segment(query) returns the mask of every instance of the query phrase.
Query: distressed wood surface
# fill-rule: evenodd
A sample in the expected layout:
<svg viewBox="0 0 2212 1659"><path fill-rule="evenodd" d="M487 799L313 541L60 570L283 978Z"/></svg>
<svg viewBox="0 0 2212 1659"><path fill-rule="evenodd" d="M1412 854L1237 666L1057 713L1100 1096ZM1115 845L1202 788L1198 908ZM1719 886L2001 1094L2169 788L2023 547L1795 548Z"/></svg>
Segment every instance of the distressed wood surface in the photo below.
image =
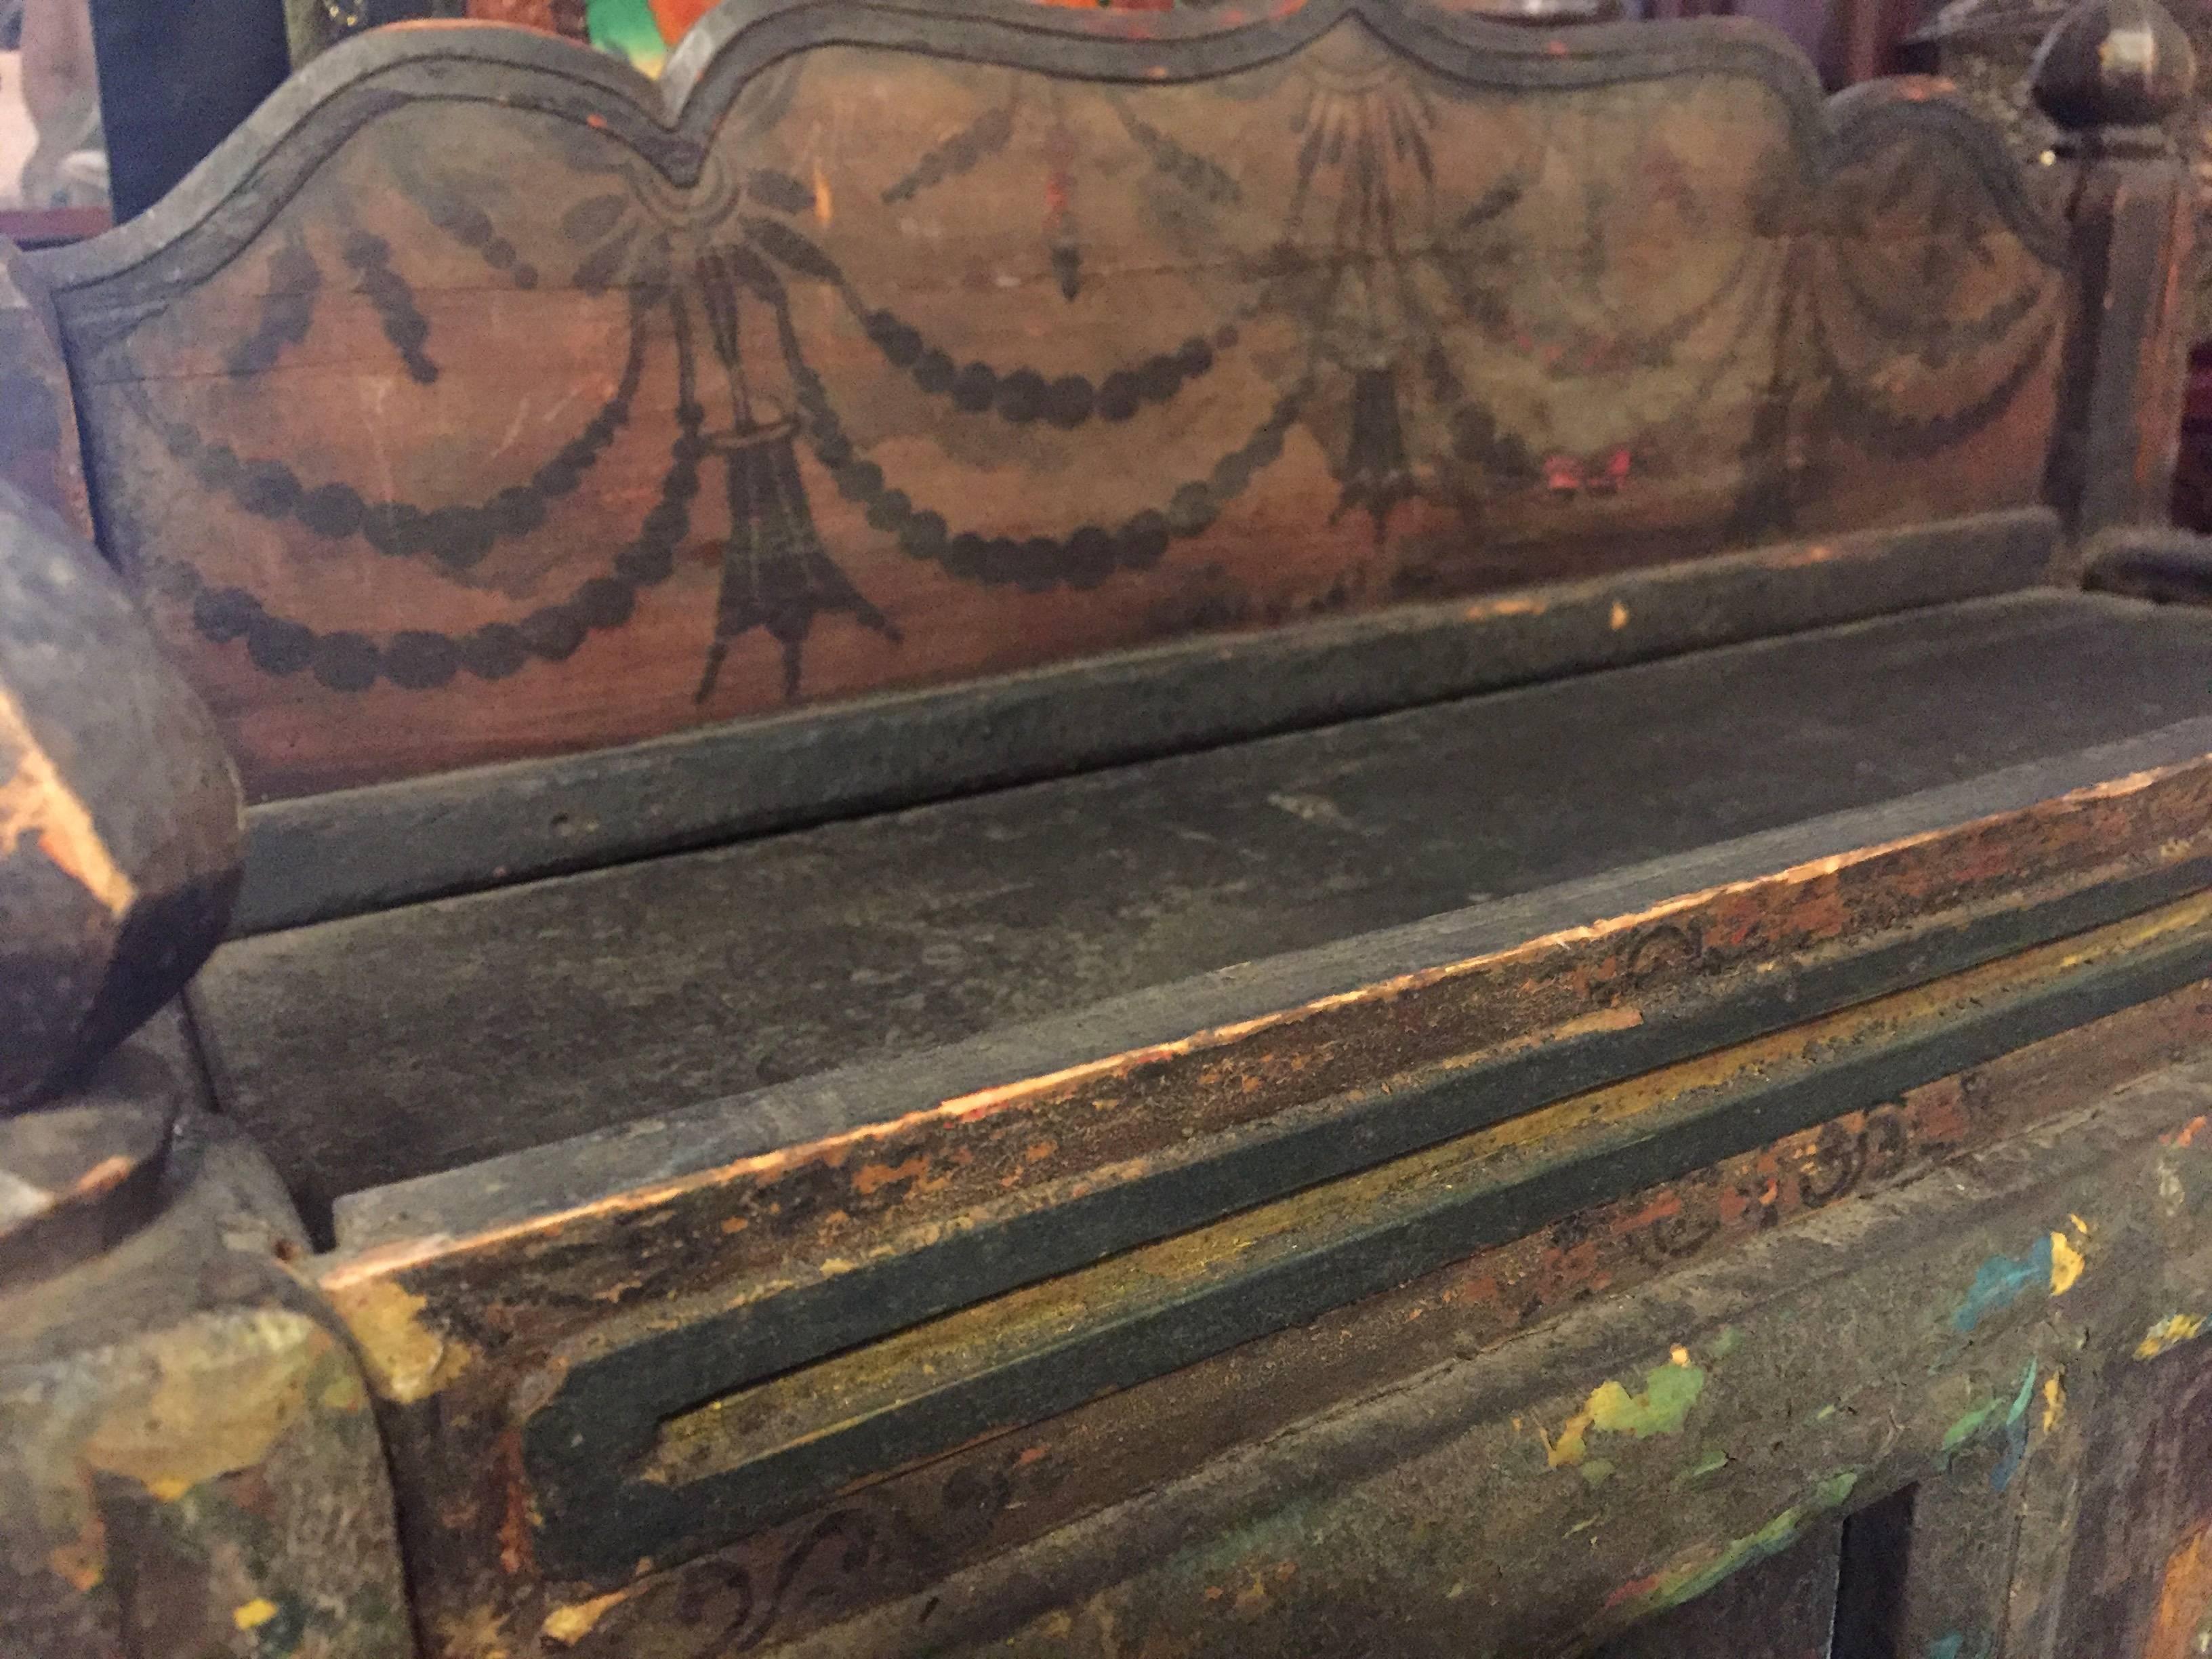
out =
<svg viewBox="0 0 2212 1659"><path fill-rule="evenodd" d="M2100 1143L2071 1114L2135 1075L2191 1053L2212 1032L2212 1000L2202 984L1609 1201L1340 1310L1014 1433L994 1432L950 1456L884 1474L797 1519L694 1559L611 1580L562 1582L538 1532L555 1510L520 1460L510 1401L526 1412L545 1396L516 1367L513 1335L489 1346L462 1338L452 1292L404 1273L380 1291L368 1264L327 1264L322 1280L367 1346L385 1402L432 1652L470 1652L469 1632L497 1625L523 1651L654 1655L750 1650L812 1632L831 1652L903 1651L915 1640L959 1646L1035 1615L1045 1640L1054 1607L1083 1619L1086 1575L1119 1574L1159 1551L1237 1555L1252 1535L1231 1510L1180 1508L1174 1495L1133 1497L1199 1467L1238 1486L1237 1447L1281 1444L1280 1435L1334 1401L1372 1397L1369 1413L1409 1397L1396 1379L1432 1376L1478 1353L1487 1368L1435 1409L1434 1432L1447 1437L1484 1424L1469 1464L1493 1471L1443 1504L1417 1473L1395 1484L1425 1519L1390 1524L1390 1551L1456 1525L1469 1538L1457 1572L1435 1576L1425 1554L1400 1562L1386 1596L1352 1588L1341 1574L1382 1570L1340 1536L1293 1550L1299 1581L1281 1590L1327 1629L1406 1608L1388 1648L1484 1633L1473 1651L1551 1651L1561 1635L1657 1609L1718 1581L1811 1519L1803 1510L1778 1533L1776 1513L1796 1502L1815 1442L1837 1432L1889 1461L1861 1495L1931 1474L1958 1445L2004 1443L2020 1362L1987 1352L2006 1318L2006 1296L2039 1270L2048 1279L2055 1250L2037 1225L2088 1222L2066 1248L2110 1270L2093 1282L2101 1294L2173 1294L2124 1263L2118 1202L2047 1196L2056 1224L2005 1224L2001 1244L2029 1264L1977 1291L1978 1262L1964 1219L1902 1224L1915 1212L1884 1198L1947 1160L1978 1154L2036 1165L2087 1158ZM1617 1427L1575 1436L1573 1417L1600 1375L1640 1398L1646 1364L1625 1358L1618 1329L1654 1329L1663 1369L1669 1341L1691 1346L1692 1359L1718 1375L1692 1332L1779 1298L1784 1350L1814 1365L1843 1365L1861 1379L1856 1395L1747 1376L1706 1428L1645 1449ZM1339 1497L1393 1483L1387 1471L1415 1452L1404 1425L1332 1438L1340 1455L1308 1463L1308 1479L1284 1471L1307 1516L1327 1512ZM1950 1341L1936 1370L1899 1352L1924 1340L1918 1320L1882 1312L1905 1304L1898 1255L1966 1253L1930 1314ZM1153 1623L1170 1652L1242 1631L1222 1575L1181 1579L1190 1598ZM1555 1333L1561 1316L1599 1297L1595 1375L1576 1382L1577 1340ZM1541 1577L1514 1579L1504 1540L1557 1533ZM1789 1237L1832 1215L1850 1249L1807 1243L1783 1262L1760 1240ZM1701 1066L1641 1095L1644 1109L1690 1103L1711 1077ZM485 1314L518 1312L522 1280L489 1273L480 1281ZM1917 1189L1943 1203L1978 1202L1987 1188L1952 1174ZM1670 1290L1668 1275L1705 1261L1733 1291ZM1844 1316L1865 1322L1855 1343L1804 1341L1804 1333ZM1588 1139L1562 1115L1552 1151L1571 1162ZM1610 1593L1657 1566L1676 1568L1638 1599ZM653 1459L664 1462L696 1431L673 1425ZM1954 1402L1932 1427L1913 1389ZM2183 1124L2172 1097L2146 1115L2170 1130ZM2123 1321L2131 1346L2154 1315L2132 1309ZM1788 1312L1791 1297L1812 1295L1832 1311ZM1832 1053L1833 1037L1805 1035L1804 1054ZM1879 1431L1901 1416L1909 1447ZM1979 1297L1983 1311L1962 1328L1958 1310ZM885 1380L916 1374L886 1355ZM501 1468L503 1487L487 1491L483 1467ZM1747 1049L1743 1076L1771 1063ZM1363 1210L1357 1194L1343 1199L1346 1219Z"/></svg>
<svg viewBox="0 0 2212 1659"><path fill-rule="evenodd" d="M843 707L729 723L640 744L258 805L250 814L245 884L232 925L247 934L939 799L1092 770L1486 690L2029 587L2043 578L2057 546L2057 517L2040 507L1795 544L1471 602L1437 602L1230 639L1207 636L964 685L868 697Z"/></svg>
<svg viewBox="0 0 2212 1659"><path fill-rule="evenodd" d="M2069 1546L2060 1559L2063 1575L2053 1587L2052 1651L2112 1650L2138 1659L2184 1659L2203 1650L2212 1627L2212 1502L2208 1502L2207 1471L2212 1468L2212 1375L2206 1370L2201 1338L2212 1323L2212 1299L2198 1283L2176 1283L2174 1274L2160 1285L2165 1296L2136 1337L2130 1364L2112 1378L2094 1419L2086 1471L2064 1522ZM2195 1194L2185 1188L2179 1200L2171 1190L2160 1194L2154 1213L2168 1237L2197 1247L2191 1267L2203 1273L2207 1256L2195 1232ZM2192 1146L2212 1128L2199 1119L2187 1143Z"/></svg>
<svg viewBox="0 0 2212 1659"><path fill-rule="evenodd" d="M731 714L986 674L1150 641L1594 574L1799 533L1913 522L2036 500L2068 308L2063 228L1965 111L1917 83L1859 90L1822 107L1808 69L1777 35L1727 21L1534 33L1412 4L1321 0L1256 20L1233 8L1164 15L848 3L725 13L695 31L657 88L561 40L470 29L390 31L319 58L188 185L131 227L44 258L70 344L108 551L137 579L264 797L636 738Z"/></svg>
<svg viewBox="0 0 2212 1659"><path fill-rule="evenodd" d="M2171 161L2117 160L2089 167L2075 196L2076 260L2106 279L2072 331L2069 378L2071 397L2053 449L2046 494L2080 538L2118 526L2164 525L2170 518L2190 347L2187 289L2199 208L2193 180Z"/></svg>
<svg viewBox="0 0 2212 1659"><path fill-rule="evenodd" d="M21 1110L72 1083L180 988L222 937L236 885L242 826L238 783L206 712L168 662L114 573L50 509L0 481L0 1115Z"/></svg>
<svg viewBox="0 0 2212 1659"><path fill-rule="evenodd" d="M1843 1527L1832 1522L1814 1528L1774 1558L1753 1564L1683 1606L1660 1614L1596 1650L1589 1659L1831 1659L1830 1637L1837 1613L1838 1575Z"/></svg>
<svg viewBox="0 0 2212 1659"><path fill-rule="evenodd" d="M179 1121L151 1211L112 1224L93 1249L26 1273L11 1239L0 1241L8 1272L0 1285L0 1593L7 1607L7 1651L39 1659L109 1659L122 1654L263 1655L273 1659L416 1659L388 1479L368 1394L343 1332L285 1265L302 1258L307 1243L273 1174L238 1130L178 1099L190 1088L155 1058L169 1046L149 1034L127 1044L82 1103L94 1115L133 1103ZM18 1174L10 1146L0 1148L0 1168Z"/></svg>
<svg viewBox="0 0 2212 1659"><path fill-rule="evenodd" d="M88 544L94 535L79 445L76 408L58 319L44 280L25 254L0 237L0 479L58 516L68 531Z"/></svg>
<svg viewBox="0 0 2212 1659"><path fill-rule="evenodd" d="M2048 1410L2045 1391L2117 1388L2203 1328L2206 1078L2185 1067L1956 1162L1885 1202L1841 1206L1636 1297L1611 1298L1494 1354L1440 1364L1413 1383L1218 1462L1199 1474L787 1647L795 1655L933 1653L1255 1655L1372 1650L1406 1655L1556 1653L1690 1599L1835 1515L1976 1453L2032 1462L2091 1429L2094 1413ZM2165 1633L2177 1623L2191 1641L2203 1603L2201 1546L2166 1510L2143 1516L2136 1553L2094 1552L2107 1596L2076 1598L2061 1653L2184 1653ZM599 1620L605 1652L688 1652L718 1627L679 1618L656 1632ZM2187 1428L2129 1416L2112 1431L2154 1439L2160 1462L2186 1455L2203 1414L2192 1407ZM1992 1651L2021 1652L2030 1632L1999 1630ZM827 1575L854 1559L825 1549L812 1565Z"/></svg>
<svg viewBox="0 0 2212 1659"><path fill-rule="evenodd" d="M1644 863L2212 714L2212 627L2201 616L2118 602L2034 594L1815 634L509 890L234 943L194 989L228 1109L262 1133L290 1181L321 1199L750 1091L902 1056L1048 1016L1071 1021L1041 1072L1096 1054L1105 1024L1081 1012L1103 1000ZM1688 885L1744 878L1885 835L1874 823L1806 839L1772 860L1723 859ZM1379 941L1365 951L1379 981L1412 965ZM1127 1030L1131 1043L1183 1038L1190 1024ZM924 1104L912 1091L887 1117Z"/></svg>
<svg viewBox="0 0 2212 1659"><path fill-rule="evenodd" d="M931 1058L867 1068L356 1196L342 1208L340 1227L371 1292L400 1283L459 1320L486 1284L538 1285L506 1300L517 1325L497 1340L557 1342L629 1310L702 1295L720 1302L696 1337L729 1387L750 1365L773 1370L1002 1288L1216 1218L1242 1205L1547 1104L1567 1091L1785 1026L1822 1010L2110 919L2201 885L2203 766L2185 763L2055 796L2059 781L2033 771L2010 781L2020 799L1976 793L1981 822L1935 831L1900 814L1887 842L1852 853L1801 844L1805 860L1756 880L1690 860L1372 940L1376 957L1329 953L1097 1010L1093 1024L1040 1024ZM768 1352L723 1351L737 1309ZM872 1265L853 1254L865 1237L901 1242Z"/></svg>
<svg viewBox="0 0 2212 1659"><path fill-rule="evenodd" d="M1847 1104L1920 1086L2083 1020L2156 997L2212 968L2206 905L2195 900L1646 1078L1565 1101L1514 1121L973 1307L787 1375L764 1338L787 1313L774 1301L757 1302L736 1321L670 1333L665 1314L612 1322L566 1347L521 1422L522 1468L532 1493L537 1558L548 1571L605 1577L789 1518L854 1481L1077 1407L1105 1389L1144 1382L1391 1286L1483 1245L1506 1243L1595 1195L1685 1175L1783 1129L1812 1127Z"/></svg>

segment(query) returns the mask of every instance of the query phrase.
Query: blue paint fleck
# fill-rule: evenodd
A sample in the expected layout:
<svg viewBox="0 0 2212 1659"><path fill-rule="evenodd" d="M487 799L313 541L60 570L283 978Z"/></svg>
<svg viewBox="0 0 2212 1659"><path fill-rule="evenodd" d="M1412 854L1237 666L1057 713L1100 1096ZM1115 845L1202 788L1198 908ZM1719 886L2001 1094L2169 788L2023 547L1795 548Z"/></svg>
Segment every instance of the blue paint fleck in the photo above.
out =
<svg viewBox="0 0 2212 1659"><path fill-rule="evenodd" d="M1953 1632L1931 1639L1924 1650L1924 1659L1989 1659L1992 1645L1986 1632L1978 1633L1971 1650L1967 1647L1964 1632Z"/></svg>
<svg viewBox="0 0 2212 1659"><path fill-rule="evenodd" d="M1993 1256L1981 1265L1965 1299L1954 1315L1954 1324L1961 1334L1970 1333L1985 1318L2006 1308L2032 1290L2049 1287L2052 1266L2052 1245L2047 1233L2023 1257Z"/></svg>

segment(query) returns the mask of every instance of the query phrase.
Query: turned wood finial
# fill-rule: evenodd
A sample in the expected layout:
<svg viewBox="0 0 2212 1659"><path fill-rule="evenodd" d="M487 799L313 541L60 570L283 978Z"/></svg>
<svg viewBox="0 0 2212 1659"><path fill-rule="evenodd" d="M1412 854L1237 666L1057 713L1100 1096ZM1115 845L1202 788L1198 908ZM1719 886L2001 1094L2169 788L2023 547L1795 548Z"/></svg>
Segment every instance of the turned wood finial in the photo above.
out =
<svg viewBox="0 0 2212 1659"><path fill-rule="evenodd" d="M2037 105L2066 133L2105 143L2132 135L2146 149L2166 148L2157 127L2180 109L2193 91L2197 70L2194 50L2185 31L2158 0L2078 0L2045 37L2031 69L2031 88Z"/></svg>
<svg viewBox="0 0 2212 1659"><path fill-rule="evenodd" d="M162 658L147 626L112 573L49 511L0 483L0 1118L52 1102L179 991L221 939L236 885L242 832L239 785L208 711Z"/></svg>

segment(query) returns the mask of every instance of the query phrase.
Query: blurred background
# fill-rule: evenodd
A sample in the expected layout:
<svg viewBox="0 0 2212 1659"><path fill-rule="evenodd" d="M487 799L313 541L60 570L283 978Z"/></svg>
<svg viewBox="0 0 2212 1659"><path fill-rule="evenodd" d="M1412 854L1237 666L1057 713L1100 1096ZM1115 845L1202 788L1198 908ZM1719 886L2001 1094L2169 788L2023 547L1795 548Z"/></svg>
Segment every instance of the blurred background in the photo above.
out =
<svg viewBox="0 0 2212 1659"><path fill-rule="evenodd" d="M513 23L583 40L657 75L673 45L708 7L711 0L0 0L0 230L23 242L43 243L88 234L156 199L289 72L346 36L371 27L427 17L470 17ZM1833 87L1896 68L1908 38L1924 28L1920 0L1632 0L1631 10L1649 18L1724 12L1763 17L1794 37ZM2017 11L2027 40L2040 33L2044 10L2032 0L1955 0L1951 9L1987 17ZM1143 9L1164 9L1176 0L1109 0Z"/></svg>
<svg viewBox="0 0 2212 1659"><path fill-rule="evenodd" d="M104 218L110 195L89 0L0 0L0 208L64 211L64 223Z"/></svg>

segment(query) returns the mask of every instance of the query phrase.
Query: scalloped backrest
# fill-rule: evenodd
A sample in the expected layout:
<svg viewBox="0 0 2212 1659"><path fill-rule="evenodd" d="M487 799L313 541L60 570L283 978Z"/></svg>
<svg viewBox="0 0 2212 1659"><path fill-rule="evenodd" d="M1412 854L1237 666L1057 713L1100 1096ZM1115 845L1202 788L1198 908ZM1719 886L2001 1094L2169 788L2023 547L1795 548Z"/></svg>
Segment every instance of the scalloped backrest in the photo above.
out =
<svg viewBox="0 0 2212 1659"><path fill-rule="evenodd" d="M1960 107L1900 83L1821 101L1808 68L1778 34L1730 21L1535 31L1376 0L1167 15L801 0L717 13L653 86L576 46L484 27L399 28L349 43L309 66L173 195L132 225L44 260L68 345L101 536L223 723L261 798L631 740L744 714L999 673L1146 642L1619 571L1779 538L1919 522L2036 501L2048 447L2069 288L2063 228Z"/></svg>

